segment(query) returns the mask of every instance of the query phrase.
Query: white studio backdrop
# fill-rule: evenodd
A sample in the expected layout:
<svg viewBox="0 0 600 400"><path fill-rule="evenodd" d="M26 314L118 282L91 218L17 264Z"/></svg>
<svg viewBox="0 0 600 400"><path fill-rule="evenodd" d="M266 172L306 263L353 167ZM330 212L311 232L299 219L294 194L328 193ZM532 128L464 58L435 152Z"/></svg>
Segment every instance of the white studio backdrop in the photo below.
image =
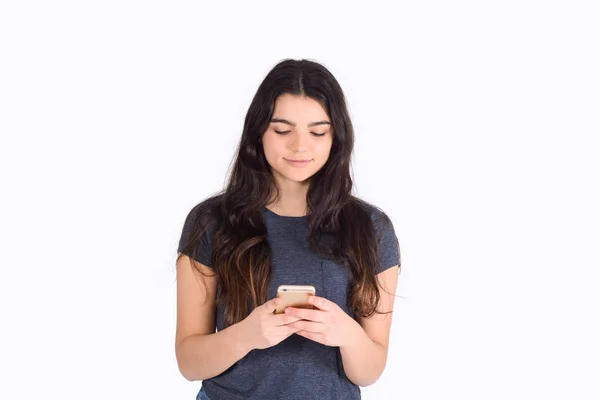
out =
<svg viewBox="0 0 600 400"><path fill-rule="evenodd" d="M598 142L600 101L599 14L593 1L414 2L252 2L124 1L3 1L0 6L0 171L1 176L0 331L0 399L194 399L201 382L187 382L178 371L174 352L176 247L185 216L194 205L223 186L252 96L268 70L283 58L309 58L327 65L345 90L357 137L353 167L357 194L381 207L393 220L401 247L402 265L387 368L377 384L363 389L364 399L598 399L600 369L598 336L600 214Z"/></svg>

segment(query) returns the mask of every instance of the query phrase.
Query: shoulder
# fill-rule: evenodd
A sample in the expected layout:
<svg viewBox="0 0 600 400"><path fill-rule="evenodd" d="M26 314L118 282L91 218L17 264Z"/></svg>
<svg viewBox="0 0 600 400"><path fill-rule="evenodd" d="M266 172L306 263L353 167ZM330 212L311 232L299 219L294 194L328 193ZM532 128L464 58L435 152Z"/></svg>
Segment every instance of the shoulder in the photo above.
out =
<svg viewBox="0 0 600 400"><path fill-rule="evenodd" d="M178 252L188 256L210 267L212 265L211 258L213 237L217 227L220 204L220 195L216 195L208 198L195 205L187 214L182 228L178 246Z"/></svg>
<svg viewBox="0 0 600 400"><path fill-rule="evenodd" d="M393 266L400 266L400 248L398 239L394 225L391 219L385 211L373 204L360 199L357 199L362 208L368 213L372 221L377 243L379 258L379 262L376 268L376 273L380 273Z"/></svg>
<svg viewBox="0 0 600 400"><path fill-rule="evenodd" d="M357 207L365 211L370 218L374 225L375 230L379 233L385 229L393 229L393 224L391 219L385 211L376 205L365 200L361 199L357 197L353 197L353 200Z"/></svg>
<svg viewBox="0 0 600 400"><path fill-rule="evenodd" d="M383 247L385 251L391 251L396 249L399 245L395 227L389 215L381 208L364 200L354 197L355 202L360 208L364 209L369 216L373 224L373 226L379 245Z"/></svg>
<svg viewBox="0 0 600 400"><path fill-rule="evenodd" d="M207 224L212 226L216 223L219 212L220 201L222 197L222 194L217 194L203 200L195 205L189 210L185 219L185 228L190 230L200 224Z"/></svg>

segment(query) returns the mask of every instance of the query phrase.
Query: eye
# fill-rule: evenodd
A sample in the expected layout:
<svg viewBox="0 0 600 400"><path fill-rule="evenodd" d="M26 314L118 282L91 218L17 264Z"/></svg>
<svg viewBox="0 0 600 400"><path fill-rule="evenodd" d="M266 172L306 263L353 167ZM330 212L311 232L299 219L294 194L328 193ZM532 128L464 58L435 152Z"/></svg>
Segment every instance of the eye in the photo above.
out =
<svg viewBox="0 0 600 400"><path fill-rule="evenodd" d="M275 130L274 128L274 132L280 135L285 135L292 131L283 131ZM311 132L313 135L314 136L318 137L322 137L326 135L327 132L323 133Z"/></svg>

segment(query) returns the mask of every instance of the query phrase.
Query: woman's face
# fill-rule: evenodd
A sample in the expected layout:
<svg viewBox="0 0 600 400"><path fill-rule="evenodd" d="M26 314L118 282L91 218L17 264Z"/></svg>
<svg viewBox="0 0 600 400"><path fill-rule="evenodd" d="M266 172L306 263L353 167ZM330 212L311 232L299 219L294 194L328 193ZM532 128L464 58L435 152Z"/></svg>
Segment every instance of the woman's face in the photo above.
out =
<svg viewBox="0 0 600 400"><path fill-rule="evenodd" d="M326 112L319 102L309 97L286 94L281 94L275 101L273 116L267 129L264 133L262 139L265 156L272 169L273 177L279 182L286 180L296 182L305 182L324 166L329 156L333 139L333 134L331 121ZM294 163L295 160L303 160L299 163Z"/></svg>

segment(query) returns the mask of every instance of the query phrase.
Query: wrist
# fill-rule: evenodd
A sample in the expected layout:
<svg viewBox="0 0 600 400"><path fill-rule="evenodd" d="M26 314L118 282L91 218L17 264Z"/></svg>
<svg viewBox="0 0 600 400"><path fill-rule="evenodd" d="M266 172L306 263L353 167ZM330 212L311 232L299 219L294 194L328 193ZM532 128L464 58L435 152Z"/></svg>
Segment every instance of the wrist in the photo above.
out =
<svg viewBox="0 0 600 400"><path fill-rule="evenodd" d="M369 339L366 333L360 324L353 318L350 317L349 326L347 330L348 334L344 336L347 338L346 342L341 345L340 348L349 349L359 347L364 344L365 339Z"/></svg>
<svg viewBox="0 0 600 400"><path fill-rule="evenodd" d="M246 334L246 329L245 320L243 320L231 326L230 329L232 329L232 341L235 345L237 350L244 356L255 348L253 346L248 340L249 335Z"/></svg>

